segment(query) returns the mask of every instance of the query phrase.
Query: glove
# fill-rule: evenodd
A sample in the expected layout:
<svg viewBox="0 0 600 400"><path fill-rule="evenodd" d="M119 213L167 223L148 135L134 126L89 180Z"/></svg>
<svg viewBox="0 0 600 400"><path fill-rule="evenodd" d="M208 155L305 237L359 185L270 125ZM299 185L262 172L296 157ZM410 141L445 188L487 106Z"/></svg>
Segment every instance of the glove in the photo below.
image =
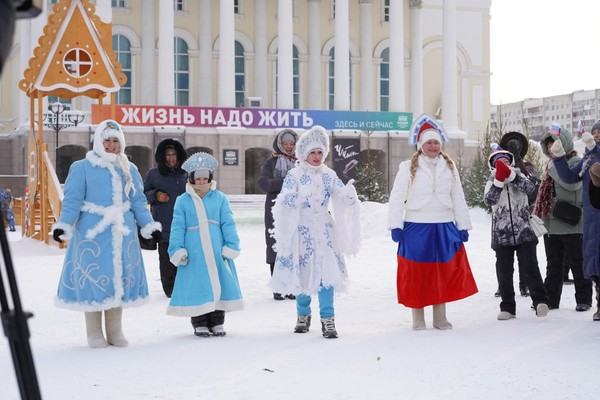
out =
<svg viewBox="0 0 600 400"><path fill-rule="evenodd" d="M159 190L156 190L155 193L155 197L158 202L160 202L164 203L169 201L170 200L170 196L166 193Z"/></svg>
<svg viewBox="0 0 600 400"><path fill-rule="evenodd" d="M162 239L162 234L160 230L156 230L151 233L151 236L157 243L161 241Z"/></svg>
<svg viewBox="0 0 600 400"><path fill-rule="evenodd" d="M555 140L553 144L550 149L551 154L555 157L561 157L565 155L566 154L564 149L560 140Z"/></svg>
<svg viewBox="0 0 600 400"><path fill-rule="evenodd" d="M404 233L403 229L399 228L393 228L391 231L391 236L393 241L397 243L400 243L403 239Z"/></svg>
<svg viewBox="0 0 600 400"><path fill-rule="evenodd" d="M460 240L463 242L468 242L469 236L469 234L467 230L460 230L459 233Z"/></svg>
<svg viewBox="0 0 600 400"><path fill-rule="evenodd" d="M594 141L593 135L587 132L584 132L581 137L581 139L584 143L587 149L591 151L592 150L595 148L596 144L595 139Z"/></svg>
<svg viewBox="0 0 600 400"><path fill-rule="evenodd" d="M600 163L598 162L597 162L593 164L592 165L589 170L589 174L593 185L600 188Z"/></svg>
<svg viewBox="0 0 600 400"><path fill-rule="evenodd" d="M509 166L505 164L499 159L497 159L495 165L496 170L495 175L495 179L501 182L503 182L511 175L512 171Z"/></svg>
<svg viewBox="0 0 600 400"><path fill-rule="evenodd" d="M63 243L63 240L59 237L65 233L63 229L58 228L53 230L53 238L56 242L61 243Z"/></svg>

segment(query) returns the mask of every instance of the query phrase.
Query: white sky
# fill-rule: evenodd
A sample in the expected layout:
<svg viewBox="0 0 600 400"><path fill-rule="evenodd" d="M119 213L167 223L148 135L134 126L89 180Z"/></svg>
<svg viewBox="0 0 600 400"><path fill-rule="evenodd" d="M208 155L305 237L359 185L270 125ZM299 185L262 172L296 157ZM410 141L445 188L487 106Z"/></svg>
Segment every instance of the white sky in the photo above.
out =
<svg viewBox="0 0 600 400"><path fill-rule="evenodd" d="M600 88L600 68L598 43L600 42L600 0L492 0L491 9L491 104L507 103L529 98L550 96L569 93L574 91Z"/></svg>

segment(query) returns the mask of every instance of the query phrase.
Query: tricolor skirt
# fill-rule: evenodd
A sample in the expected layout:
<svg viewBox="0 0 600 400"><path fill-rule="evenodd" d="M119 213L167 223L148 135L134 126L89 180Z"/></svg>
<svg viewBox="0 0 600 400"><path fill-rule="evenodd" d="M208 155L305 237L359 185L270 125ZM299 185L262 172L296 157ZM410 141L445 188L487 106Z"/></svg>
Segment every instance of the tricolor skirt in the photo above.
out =
<svg viewBox="0 0 600 400"><path fill-rule="evenodd" d="M398 248L397 294L399 303L411 308L422 308L426 306L450 302L468 297L478 292L477 286L471 271L464 245L460 239L458 231L454 223L419 223L405 222L404 227L404 237Z"/></svg>

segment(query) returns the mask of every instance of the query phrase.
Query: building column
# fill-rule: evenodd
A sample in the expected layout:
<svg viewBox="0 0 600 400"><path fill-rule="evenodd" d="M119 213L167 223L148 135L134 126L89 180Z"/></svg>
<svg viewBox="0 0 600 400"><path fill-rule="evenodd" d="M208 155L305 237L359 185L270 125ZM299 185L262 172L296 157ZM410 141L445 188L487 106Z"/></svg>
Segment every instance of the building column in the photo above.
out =
<svg viewBox="0 0 600 400"><path fill-rule="evenodd" d="M212 62L213 58L212 45L212 17L211 0L200 0L199 5L199 50L199 77L198 81L199 99L199 106L213 106L213 88L212 84L213 76Z"/></svg>
<svg viewBox="0 0 600 400"><path fill-rule="evenodd" d="M457 56L456 45L457 41L456 24L456 5L455 0L445 0L443 3L443 28L442 79L442 116L444 128L448 134L453 133L462 133L458 127L458 117L457 104L458 100L457 91L457 79L456 74Z"/></svg>
<svg viewBox="0 0 600 400"><path fill-rule="evenodd" d="M32 19L22 19L17 26L20 26L20 47L19 62L20 64L19 71L22 71L19 80L23 78L22 74L29 66L29 61L33 54L32 43ZM26 125L30 119L30 99L24 91L19 90L19 125ZM16 29L15 31L15 37L16 35Z"/></svg>
<svg viewBox="0 0 600 400"><path fill-rule="evenodd" d="M267 0L255 0L254 8L255 16L255 28L254 47L255 51L254 66L254 85L253 96L262 98L263 105L267 103L268 94L267 92L268 84L267 80L268 62L267 25Z"/></svg>
<svg viewBox="0 0 600 400"><path fill-rule="evenodd" d="M149 4L141 8L141 66L139 79L141 83L143 78L143 83L138 85L140 88L140 100L141 104L152 105L156 103L156 77L155 56L156 52L155 41L155 2L150 0ZM133 86L131 90L136 90Z"/></svg>
<svg viewBox="0 0 600 400"><path fill-rule="evenodd" d="M350 99L350 83L349 28L349 7L348 0L337 0L335 3L335 36L334 40L335 44L334 55L334 110L351 110Z"/></svg>
<svg viewBox="0 0 600 400"><path fill-rule="evenodd" d="M320 12L321 0L308 0L308 22L309 26L308 33L308 90L306 102L307 109L318 110L322 109L322 76L321 65L320 24Z"/></svg>
<svg viewBox="0 0 600 400"><path fill-rule="evenodd" d="M422 39L422 24L421 17L423 0L410 0L411 44L410 84L410 111L413 115L413 119L419 117L423 112L423 62Z"/></svg>
<svg viewBox="0 0 600 400"><path fill-rule="evenodd" d="M293 109L293 17L292 2L288 0L278 0L278 40L277 69L277 108L284 109Z"/></svg>
<svg viewBox="0 0 600 400"><path fill-rule="evenodd" d="M159 15L158 60L158 78L157 103L161 105L175 105L174 80L174 12L172 0L158 0L159 4Z"/></svg>
<svg viewBox="0 0 600 400"><path fill-rule="evenodd" d="M389 83L389 111L400 112L405 111L405 94L404 71L404 18L403 14L404 0L390 1L390 19L389 23L390 37L390 46L389 50L390 60L389 66L390 70Z"/></svg>
<svg viewBox="0 0 600 400"><path fill-rule="evenodd" d="M360 102L359 109L362 111L373 111L373 94L372 73L373 69L372 46L372 0L360 0L360 53L360 87L359 92Z"/></svg>
<svg viewBox="0 0 600 400"><path fill-rule="evenodd" d="M217 102L219 107L236 107L235 100L235 25L234 4L232 0L220 0L220 15L219 19L220 23L219 30L220 35L219 40L219 58L218 87Z"/></svg>

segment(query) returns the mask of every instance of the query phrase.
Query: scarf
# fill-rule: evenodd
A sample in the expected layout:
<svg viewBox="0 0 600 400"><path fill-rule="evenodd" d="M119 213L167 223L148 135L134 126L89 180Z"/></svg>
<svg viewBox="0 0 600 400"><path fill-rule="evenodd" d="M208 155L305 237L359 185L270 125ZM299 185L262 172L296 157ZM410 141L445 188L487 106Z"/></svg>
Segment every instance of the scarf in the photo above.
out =
<svg viewBox="0 0 600 400"><path fill-rule="evenodd" d="M549 165L551 161L546 164L545 176L540 185L533 212L536 215L541 218L548 215L552 208L552 203L553 191L554 183L548 172Z"/></svg>
<svg viewBox="0 0 600 400"><path fill-rule="evenodd" d="M276 153L272 156L277 158L277 160L274 171L274 178L284 178L289 170L295 166L296 157L280 153Z"/></svg>
<svg viewBox="0 0 600 400"><path fill-rule="evenodd" d="M208 192L211 188L212 185L214 181L213 182L209 182L202 184L191 184L192 187L197 195L201 198L203 198Z"/></svg>

